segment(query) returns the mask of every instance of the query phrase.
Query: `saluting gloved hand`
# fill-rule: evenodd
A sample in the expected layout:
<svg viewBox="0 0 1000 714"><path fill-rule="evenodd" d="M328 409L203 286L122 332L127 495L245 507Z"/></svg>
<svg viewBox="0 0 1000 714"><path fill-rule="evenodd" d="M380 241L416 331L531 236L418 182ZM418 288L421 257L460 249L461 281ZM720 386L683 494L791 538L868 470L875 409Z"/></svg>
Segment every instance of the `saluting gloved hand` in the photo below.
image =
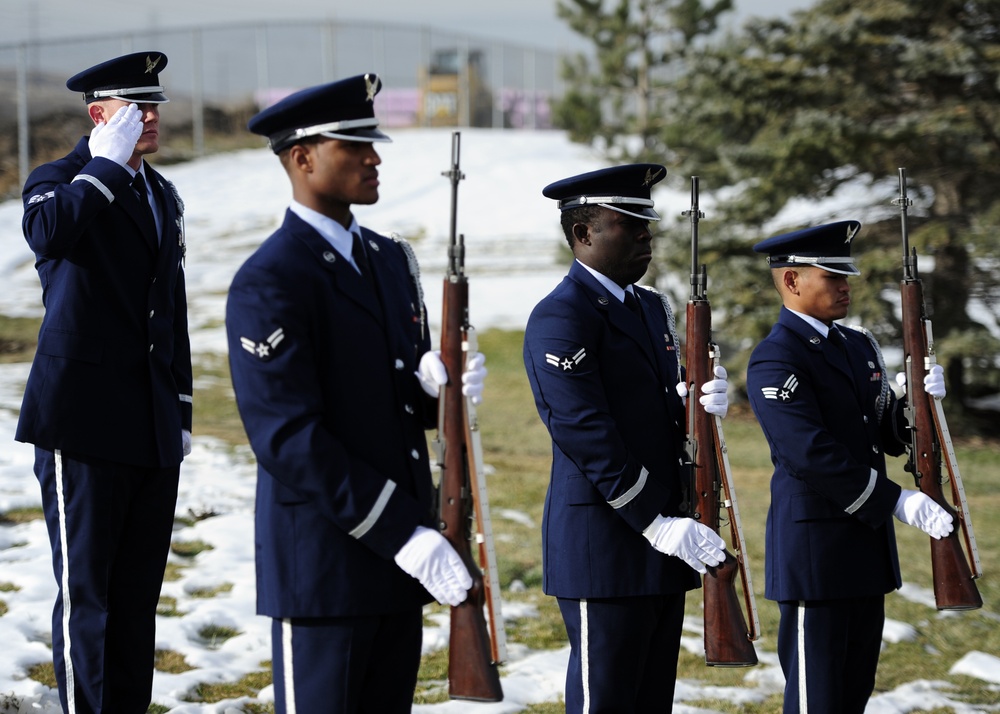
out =
<svg viewBox="0 0 1000 714"><path fill-rule="evenodd" d="M440 351L435 350L426 352L421 358L416 374L421 386L428 395L434 397L439 396L441 386L447 385L448 379L447 371L440 357ZM473 399L474 404L480 404L487 370L484 365L485 361L485 356L477 352L469 354L465 371L462 376L462 394Z"/></svg>
<svg viewBox="0 0 1000 714"><path fill-rule="evenodd" d="M182 446L182 453L184 457L190 454L192 450L192 437L191 432L183 428L181 432Z"/></svg>
<svg viewBox="0 0 1000 714"><path fill-rule="evenodd" d="M720 365L714 368L715 379L708 381L700 387L703 396L699 397L699 403L704 406L706 412L724 418L728 410L728 388L727 373L724 367ZM688 395L687 383L679 382L675 389L685 405Z"/></svg>
<svg viewBox="0 0 1000 714"><path fill-rule="evenodd" d="M456 607L467 598L468 590L472 587L472 578L460 557L446 538L437 531L423 526L418 526L408 541L393 558L402 570L418 580L437 602Z"/></svg>
<svg viewBox="0 0 1000 714"><path fill-rule="evenodd" d="M705 574L708 566L716 567L725 560L725 543L712 529L690 518L657 516L653 522L642 532L656 550L681 559L701 574Z"/></svg>
<svg viewBox="0 0 1000 714"><path fill-rule="evenodd" d="M106 123L102 121L92 130L88 144L92 156L106 158L124 167L132 156L137 142L143 131L142 113L135 104L130 104L119 109Z"/></svg>
<svg viewBox="0 0 1000 714"><path fill-rule="evenodd" d="M953 516L932 499L922 492L914 490L902 490L893 512L895 517L906 524L916 527L936 539L940 539L951 533L953 529Z"/></svg>
<svg viewBox="0 0 1000 714"><path fill-rule="evenodd" d="M942 366L936 364L924 375L924 389L927 394L936 399L943 399L947 392L944 380L944 371ZM905 392L906 386L906 376L904 372L898 372L895 379L897 383Z"/></svg>

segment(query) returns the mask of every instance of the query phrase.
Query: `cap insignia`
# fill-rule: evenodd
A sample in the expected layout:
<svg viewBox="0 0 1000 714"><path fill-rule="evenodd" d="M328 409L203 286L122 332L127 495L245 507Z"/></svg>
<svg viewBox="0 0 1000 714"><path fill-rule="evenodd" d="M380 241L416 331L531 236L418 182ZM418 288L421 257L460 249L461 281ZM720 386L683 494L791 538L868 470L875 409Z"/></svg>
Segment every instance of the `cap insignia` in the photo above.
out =
<svg viewBox="0 0 1000 714"><path fill-rule="evenodd" d="M370 75L367 74L364 76L366 88L366 101L373 102L377 91L379 82L377 78L374 82L370 79Z"/></svg>
<svg viewBox="0 0 1000 714"><path fill-rule="evenodd" d="M643 186L649 186L653 183L663 170L661 167L654 172L650 167L647 171L643 180Z"/></svg>
<svg viewBox="0 0 1000 714"><path fill-rule="evenodd" d="M160 55L153 61L148 55L145 61L146 66L145 73L150 75L162 59L162 55Z"/></svg>
<svg viewBox="0 0 1000 714"><path fill-rule="evenodd" d="M847 228L847 233L845 243L850 243L856 234L860 227L860 224L849 224Z"/></svg>

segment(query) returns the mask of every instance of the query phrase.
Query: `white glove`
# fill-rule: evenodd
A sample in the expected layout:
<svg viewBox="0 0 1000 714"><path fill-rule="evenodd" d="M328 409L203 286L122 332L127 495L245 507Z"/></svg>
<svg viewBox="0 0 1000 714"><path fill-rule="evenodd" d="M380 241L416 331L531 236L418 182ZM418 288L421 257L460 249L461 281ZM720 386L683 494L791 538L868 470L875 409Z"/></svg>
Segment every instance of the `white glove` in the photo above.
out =
<svg viewBox="0 0 1000 714"><path fill-rule="evenodd" d="M425 392L432 397L439 397L440 387L448 383L447 370L440 357L440 351L436 350L425 353L421 358L416 375ZM487 370L484 366L485 356L478 352L470 353L465 371L462 376L462 394L472 398L474 404L480 404Z"/></svg>
<svg viewBox="0 0 1000 714"><path fill-rule="evenodd" d="M946 395L946 389L944 379L944 371L942 366L936 364L924 375L924 386L925 392L935 399L943 399Z"/></svg>
<svg viewBox="0 0 1000 714"><path fill-rule="evenodd" d="M418 580L438 602L452 606L457 606L466 599L469 590L472 586L472 578L460 557L449 542L438 531L422 526L418 526L408 541L394 557L395 562L405 572Z"/></svg>
<svg viewBox="0 0 1000 714"><path fill-rule="evenodd" d="M482 402L482 394L484 387L485 378L488 372L484 365L486 360L485 355L478 352L474 352L469 355L466 364L466 369L462 376L462 394L472 399L473 404L477 405Z"/></svg>
<svg viewBox="0 0 1000 714"><path fill-rule="evenodd" d="M668 517L657 515L653 522L642 532L656 550L681 559L701 574L706 574L708 565L714 567L725 561L725 543L712 529L690 518Z"/></svg>
<svg viewBox="0 0 1000 714"><path fill-rule="evenodd" d="M947 392L944 381L944 371L942 366L936 364L924 375L924 389L927 394L936 399L943 399ZM905 391L906 389L906 376L904 372L898 372L895 378L897 385Z"/></svg>
<svg viewBox="0 0 1000 714"><path fill-rule="evenodd" d="M124 167L132 156L137 142L143 131L142 113L135 104L130 104L119 109L106 123L102 121L93 128L89 141L89 148L92 156L106 158Z"/></svg>
<svg viewBox="0 0 1000 714"><path fill-rule="evenodd" d="M939 539L951 533L953 529L953 517L944 509L932 499L920 491L910 490L902 490L893 512L894 517L907 524L918 528L934 538Z"/></svg>
<svg viewBox="0 0 1000 714"><path fill-rule="evenodd" d="M702 385L701 390L703 395L699 399L699 403L704 406L706 412L724 418L728 410L728 398L727 393L728 389L727 374L725 368L720 365L714 368L715 379L709 381Z"/></svg>
<svg viewBox="0 0 1000 714"><path fill-rule="evenodd" d="M448 381L447 371L440 357L441 352L436 350L427 352L421 357L416 374L421 386L430 397L439 397L440 387L446 385Z"/></svg>
<svg viewBox="0 0 1000 714"><path fill-rule="evenodd" d="M191 453L192 449L192 437L191 432L183 428L181 432L182 444L182 450L183 456L187 456Z"/></svg>

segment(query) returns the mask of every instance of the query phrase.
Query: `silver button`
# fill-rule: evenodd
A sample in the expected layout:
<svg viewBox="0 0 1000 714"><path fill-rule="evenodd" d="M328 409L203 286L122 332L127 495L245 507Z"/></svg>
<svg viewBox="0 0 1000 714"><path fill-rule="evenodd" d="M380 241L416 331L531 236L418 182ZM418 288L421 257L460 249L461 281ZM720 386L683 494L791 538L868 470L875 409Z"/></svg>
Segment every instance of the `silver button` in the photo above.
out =
<svg viewBox="0 0 1000 714"><path fill-rule="evenodd" d="M406 404L404 407L405 411L409 414L414 414L414 409L410 404Z"/></svg>
<svg viewBox="0 0 1000 714"><path fill-rule="evenodd" d="M864 415L864 423L869 423L869 419L867 415Z"/></svg>
<svg viewBox="0 0 1000 714"><path fill-rule="evenodd" d="M416 449L412 449L414 450L411 450L411 457L415 460L419 459L419 453Z"/></svg>
<svg viewBox="0 0 1000 714"><path fill-rule="evenodd" d="M150 310L149 315L150 318L154 318L153 317L155 313L155 310Z"/></svg>
<svg viewBox="0 0 1000 714"><path fill-rule="evenodd" d="M152 352L154 348L154 346L155 345L151 344L149 346L149 352Z"/></svg>
<svg viewBox="0 0 1000 714"><path fill-rule="evenodd" d="M326 251L323 253L323 257L327 262L332 263L336 261L336 255L331 251Z"/></svg>
<svg viewBox="0 0 1000 714"><path fill-rule="evenodd" d="M872 449L873 453L879 453L879 449L877 445L872 445Z"/></svg>
<svg viewBox="0 0 1000 714"><path fill-rule="evenodd" d="M404 364L403 360L399 359L396 359L395 364L395 368L398 370L403 370L405 365Z"/></svg>

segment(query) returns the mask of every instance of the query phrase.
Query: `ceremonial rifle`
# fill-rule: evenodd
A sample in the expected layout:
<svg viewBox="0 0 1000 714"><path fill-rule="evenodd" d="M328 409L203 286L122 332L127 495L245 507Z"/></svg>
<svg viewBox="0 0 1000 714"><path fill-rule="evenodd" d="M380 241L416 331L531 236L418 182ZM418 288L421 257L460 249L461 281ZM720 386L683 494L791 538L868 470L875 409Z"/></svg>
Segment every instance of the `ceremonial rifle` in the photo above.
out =
<svg viewBox="0 0 1000 714"><path fill-rule="evenodd" d="M922 282L918 276L916 249L910 250L907 224L908 208L913 202L907 196L905 168L899 168L899 196L891 202L899 207L903 247L903 277L901 285L902 320L907 397L907 413L911 437L906 468L914 477L917 487L947 511L956 519L955 528L949 535L940 539L930 538L932 570L936 605L939 610L963 610L980 608L983 602L974 580L982 575L982 571L967 502L950 434L940 400L932 397L924 390L924 377L936 363L931 322L928 318L923 295ZM947 500L943 492L942 459L946 465L955 507ZM971 567L964 551L967 550L972 563ZM960 532L965 549L959 539Z"/></svg>
<svg viewBox="0 0 1000 714"><path fill-rule="evenodd" d="M495 555L493 548L478 427L473 401L462 394L461 378L468 356L475 352L475 335L468 318L468 282L464 272L464 236L456 234L458 183L464 176L459 168L460 132L454 132L452 138L451 170L442 173L450 179L452 188L448 264L443 284L443 310L441 344L441 357L450 379L440 392L438 432L435 448L440 469L439 498L440 529L462 558L473 579L473 584L464 603L451 608L448 679L450 698L483 701L501 701L503 697L497 665L506 657ZM473 556L470 543L474 521L478 525L475 534L478 545L479 564ZM489 634L483 605L489 613Z"/></svg>
<svg viewBox="0 0 1000 714"><path fill-rule="evenodd" d="M706 296L707 266L698 264L698 222L704 215L699 208L699 179L694 175L691 180L691 209L681 214L690 217L692 254L690 281L691 291L686 313L685 363L686 370L687 402L686 446L692 482L688 508L690 516L719 534L722 507L727 508L731 542L736 556L727 551L725 561L717 567L709 567L704 579L704 644L707 665L733 667L756 665L758 661L752 641L758 638L760 629L746 550L720 416L709 414L699 406L698 395L702 384L714 378L714 367L720 365L720 351L711 334L711 308ZM748 628L735 588L736 574L740 576L746 608L751 623Z"/></svg>

